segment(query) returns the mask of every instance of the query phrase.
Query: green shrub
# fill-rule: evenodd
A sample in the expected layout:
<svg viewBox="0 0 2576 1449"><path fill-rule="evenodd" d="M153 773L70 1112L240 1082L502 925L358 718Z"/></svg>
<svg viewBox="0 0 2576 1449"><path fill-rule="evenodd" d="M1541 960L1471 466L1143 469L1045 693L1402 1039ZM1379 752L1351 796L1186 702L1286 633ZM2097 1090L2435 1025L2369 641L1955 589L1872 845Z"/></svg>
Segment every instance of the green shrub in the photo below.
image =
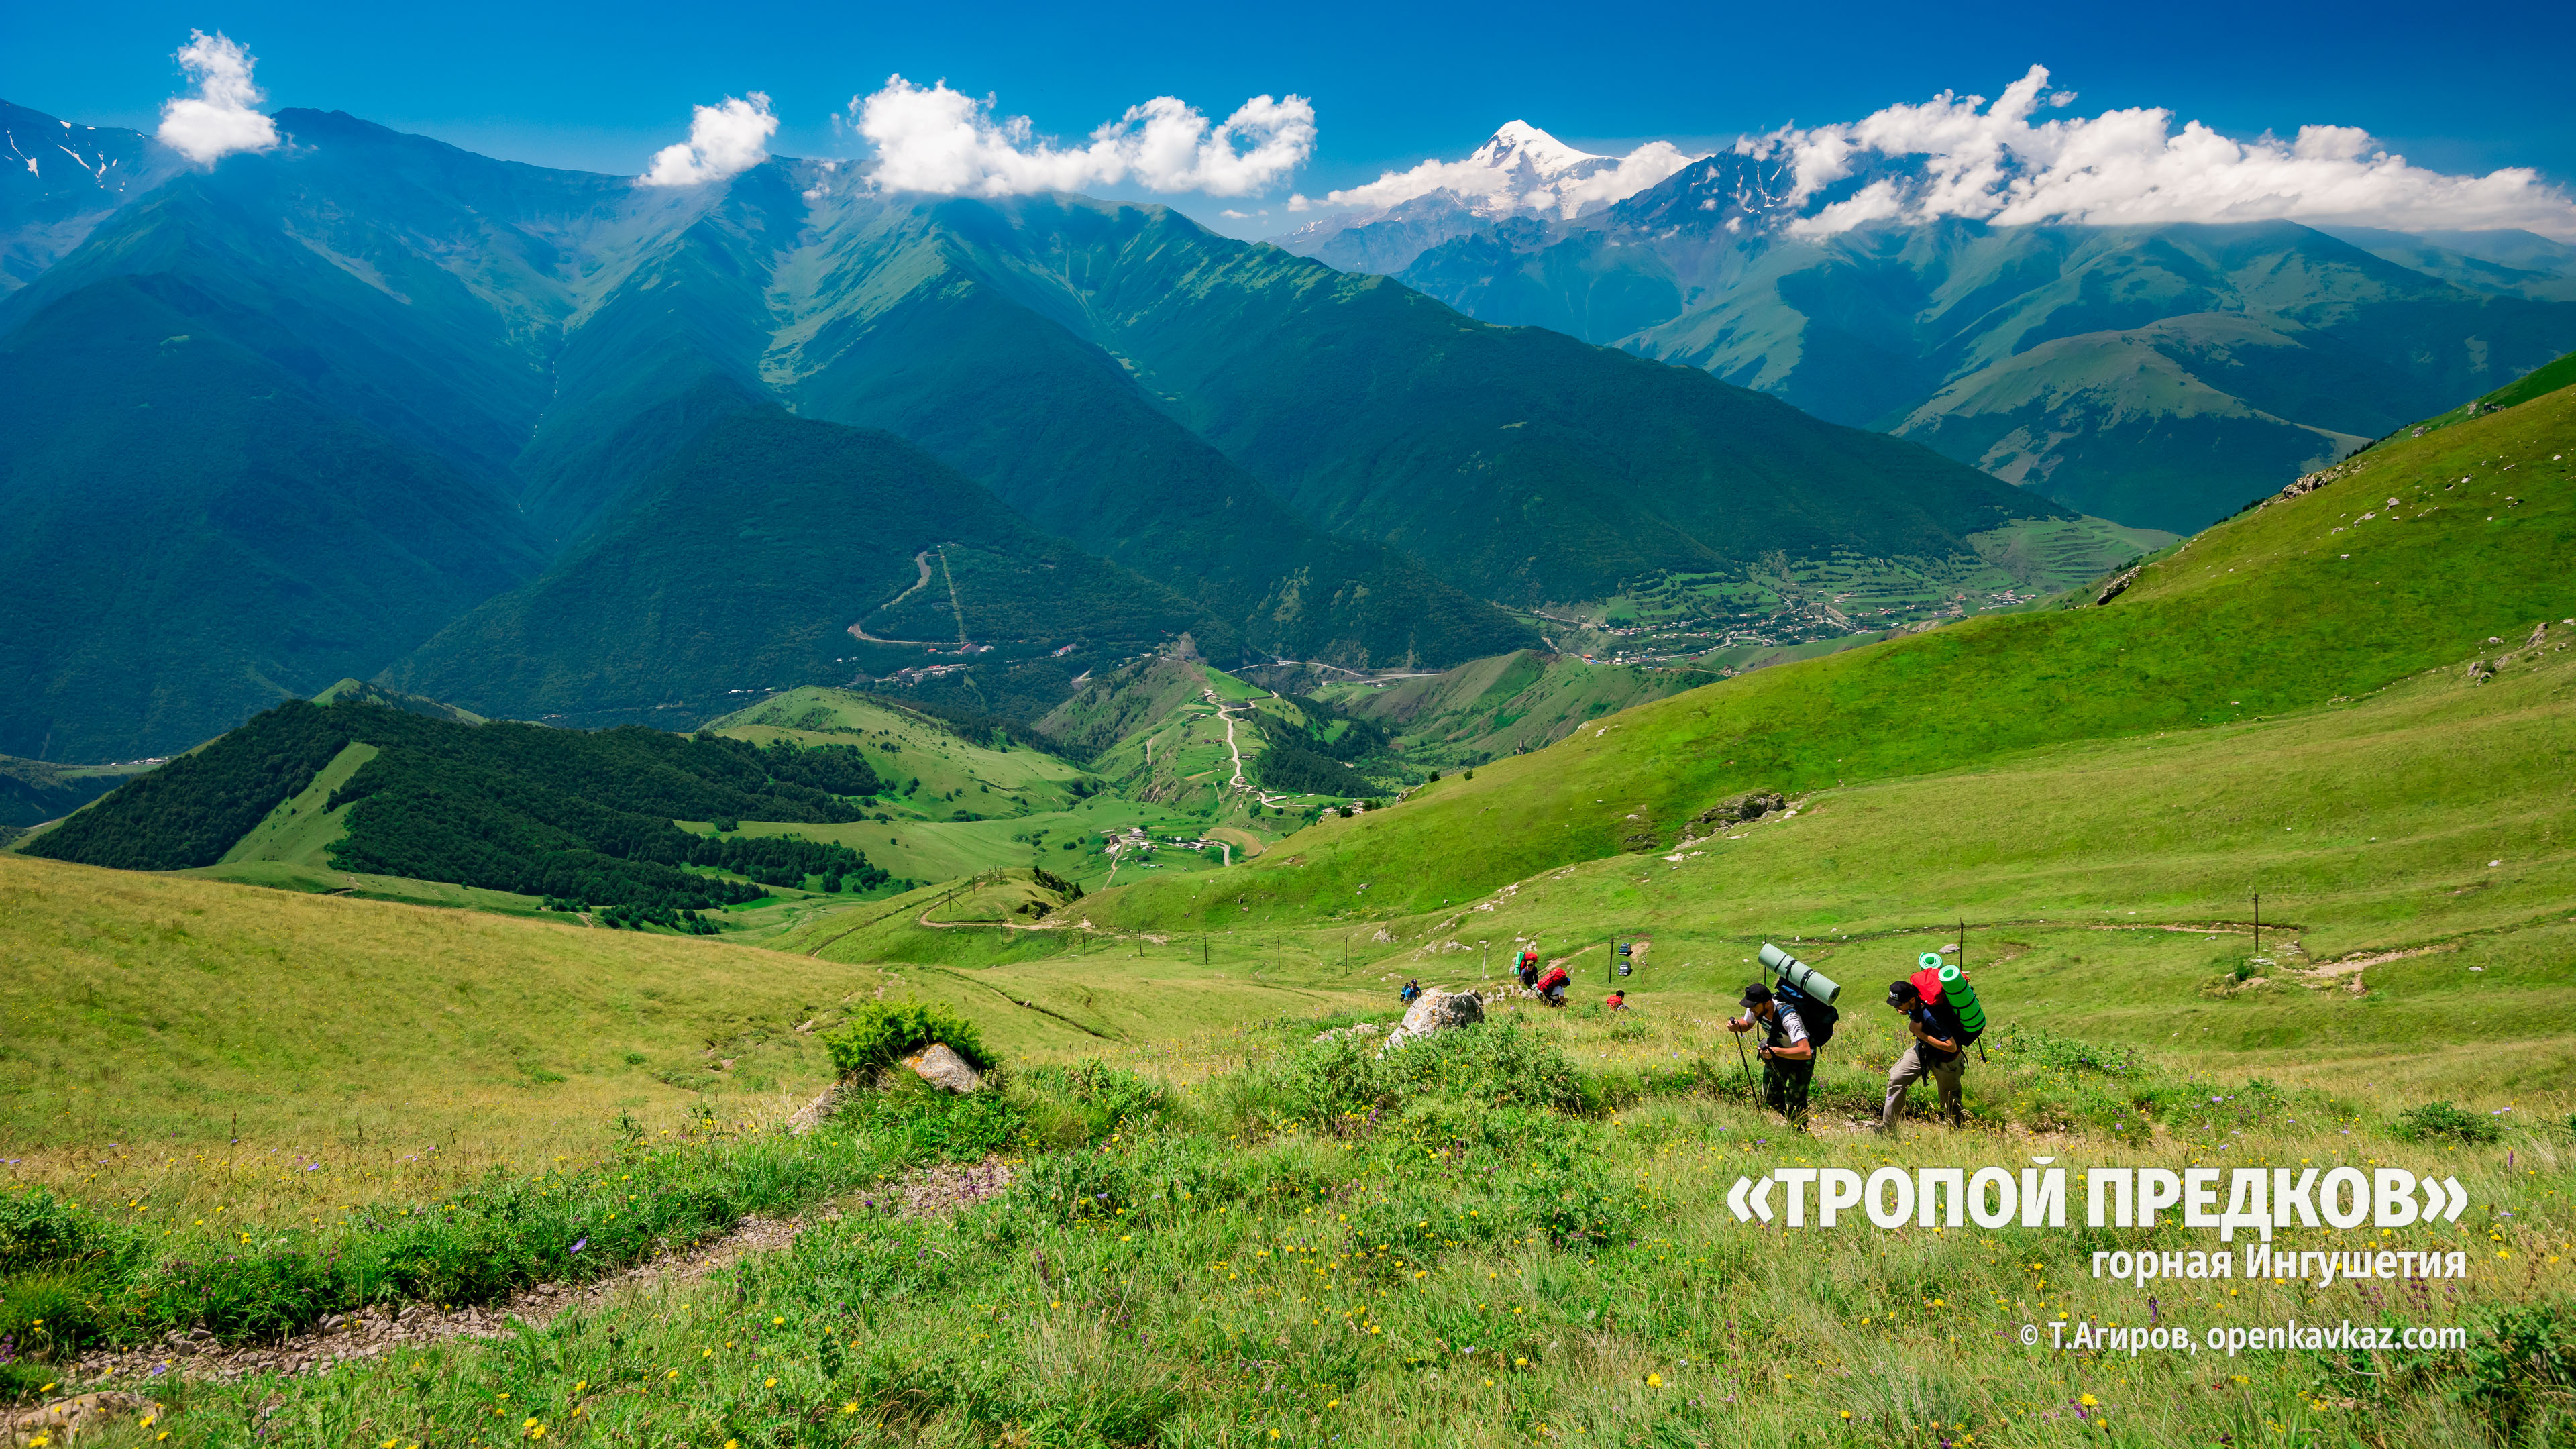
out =
<svg viewBox="0 0 2576 1449"><path fill-rule="evenodd" d="M2465 1356L2466 1383L2454 1390L2454 1398L2487 1414L2509 1437L2548 1405L2563 1416L2576 1406L2576 1321L2563 1316L2559 1305L2544 1304L2506 1309L2497 1315L2487 1337L2474 1338ZM2564 1443L2564 1439L2552 1433L2545 1442Z"/></svg>
<svg viewBox="0 0 2576 1449"><path fill-rule="evenodd" d="M0 1198L0 1273L14 1273L31 1267L77 1257L95 1246L100 1235L97 1219L60 1200L42 1187Z"/></svg>
<svg viewBox="0 0 2576 1449"><path fill-rule="evenodd" d="M2503 1136L2501 1125L2491 1117L2458 1109L2446 1100L2417 1106L2399 1114L2392 1127L2393 1134L2408 1142L2448 1139L2471 1144L2492 1143Z"/></svg>
<svg viewBox="0 0 2576 1449"><path fill-rule="evenodd" d="M873 1002L863 1004L846 1026L823 1036L835 1067L846 1078L875 1072L934 1042L942 1043L979 1070L990 1070L995 1063L974 1024L943 1006L932 1004L890 1004Z"/></svg>

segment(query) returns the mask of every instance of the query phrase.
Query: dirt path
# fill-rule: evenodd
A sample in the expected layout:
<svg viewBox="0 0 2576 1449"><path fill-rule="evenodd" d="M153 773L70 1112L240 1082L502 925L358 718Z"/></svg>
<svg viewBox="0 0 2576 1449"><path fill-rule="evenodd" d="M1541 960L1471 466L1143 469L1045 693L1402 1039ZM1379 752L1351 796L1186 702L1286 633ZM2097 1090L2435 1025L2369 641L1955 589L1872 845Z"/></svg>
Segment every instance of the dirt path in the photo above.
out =
<svg viewBox="0 0 2576 1449"><path fill-rule="evenodd" d="M459 1337L508 1338L520 1323L540 1330L568 1311L594 1311L622 1294L690 1284L751 1255L785 1249L809 1225L808 1215L782 1219L746 1217L724 1236L584 1285L538 1284L495 1306L441 1311L417 1303L396 1310L380 1306L330 1317L280 1343L224 1348L202 1329L172 1334L159 1345L83 1356L64 1368L63 1385L83 1392L141 1386L172 1372L191 1378L232 1380L249 1374L317 1372ZM1013 1179L1010 1167L997 1156L969 1165L944 1164L911 1173L886 1193L846 1193L842 1201L860 1200L859 1210L912 1216L944 1213L1001 1193ZM845 1217L843 1206L826 1202L811 1210L810 1223L835 1223Z"/></svg>
<svg viewBox="0 0 2576 1449"><path fill-rule="evenodd" d="M957 625L957 641L962 651L968 644L967 631L951 569L945 556L944 547L940 551L940 568L950 596L953 616Z"/></svg>
<svg viewBox="0 0 2576 1449"><path fill-rule="evenodd" d="M869 613L882 613L893 608L926 586L930 580L929 549L916 554L915 561L919 574L915 583ZM891 639L867 634L859 621L847 627L847 632L861 641L938 648L946 641ZM955 608L953 579L950 586L953 612ZM964 642L961 616L960 643ZM943 554L942 565L944 571L945 563Z"/></svg>
<svg viewBox="0 0 2576 1449"><path fill-rule="evenodd" d="M1236 739L1234 721L1227 712L1228 706L1220 700L1212 688L1203 689L1203 695L1216 711L1217 715L1226 724L1226 741L1233 758L1233 775L1230 783L1231 787L1240 790L1251 789L1243 775L1243 759Z"/></svg>

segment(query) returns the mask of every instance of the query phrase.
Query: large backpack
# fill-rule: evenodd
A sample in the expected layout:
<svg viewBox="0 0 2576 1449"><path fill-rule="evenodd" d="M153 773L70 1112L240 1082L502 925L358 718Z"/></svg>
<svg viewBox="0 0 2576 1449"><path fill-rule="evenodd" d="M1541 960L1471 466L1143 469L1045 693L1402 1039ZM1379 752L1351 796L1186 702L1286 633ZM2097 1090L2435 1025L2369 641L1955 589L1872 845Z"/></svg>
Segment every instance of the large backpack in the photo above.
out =
<svg viewBox="0 0 2576 1449"><path fill-rule="evenodd" d="M1984 1028L1983 1013L1979 1013L1980 1025L1972 1031L1965 1025L1959 1005L1946 990L1938 968L1928 968L1912 973L1909 978L1926 1004L1934 1008L1944 1024L1951 1029L1950 1039L1958 1042L1963 1050L1981 1037Z"/></svg>
<svg viewBox="0 0 2576 1449"><path fill-rule="evenodd" d="M1787 1009L1796 1011L1805 1025L1811 1047L1821 1049L1831 1041L1838 1021L1838 1010L1830 1004L1813 997L1783 981L1773 989L1775 998Z"/></svg>

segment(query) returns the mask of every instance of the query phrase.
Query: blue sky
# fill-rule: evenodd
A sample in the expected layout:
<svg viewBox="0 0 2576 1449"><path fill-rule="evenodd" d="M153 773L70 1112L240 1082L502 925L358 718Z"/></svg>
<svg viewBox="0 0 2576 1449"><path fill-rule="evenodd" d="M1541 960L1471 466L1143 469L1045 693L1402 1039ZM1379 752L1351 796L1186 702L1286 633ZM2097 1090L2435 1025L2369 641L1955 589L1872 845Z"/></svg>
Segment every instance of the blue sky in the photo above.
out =
<svg viewBox="0 0 2576 1449"><path fill-rule="evenodd" d="M511 159L631 174L687 131L691 105L757 89L774 98L778 154L852 154L857 146L830 118L893 73L995 98L999 111L1073 138L1150 96L1172 94L1219 118L1255 93L1300 93L1316 108L1317 148L1290 185L1314 194L1431 156L1459 156L1504 120L1524 118L1580 145L1618 151L1651 137L1706 141L1785 124L1846 121L1948 88L1994 95L2035 62L2080 96L2075 111L2158 105L2240 137L2323 122L2366 129L2417 164L2451 172L2534 165L2559 182L2576 175L2575 6L2502 5L2467 13L2350 5L2014 6L1556 6L1178 7L778 5L502 5L483 0L413 8L236 0L87 7L22 3L0 16L0 96L78 121L148 127L181 80L170 56L193 28L225 31L254 53L270 105L334 108ZM1178 197L1203 217L1225 203Z"/></svg>

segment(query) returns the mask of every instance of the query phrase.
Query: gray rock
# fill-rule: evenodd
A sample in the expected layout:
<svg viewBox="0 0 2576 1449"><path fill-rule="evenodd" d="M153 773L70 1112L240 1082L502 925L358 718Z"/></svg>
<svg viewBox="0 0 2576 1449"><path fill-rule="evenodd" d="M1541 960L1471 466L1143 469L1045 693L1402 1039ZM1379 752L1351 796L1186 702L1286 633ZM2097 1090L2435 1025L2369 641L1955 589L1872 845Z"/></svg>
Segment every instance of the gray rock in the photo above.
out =
<svg viewBox="0 0 2576 1449"><path fill-rule="evenodd" d="M1451 992L1433 988L1412 1002L1398 1028L1387 1037L1387 1049L1395 1049L1413 1040L1478 1023L1484 1019L1483 1002L1475 992Z"/></svg>
<svg viewBox="0 0 2576 1449"><path fill-rule="evenodd" d="M1728 797L1695 816L1685 831L1685 839L1760 818L1766 814L1786 808L1785 796L1776 791L1754 790Z"/></svg>
<svg viewBox="0 0 2576 1449"><path fill-rule="evenodd" d="M933 1043L921 1051L903 1059L903 1064L924 1080L954 1093L963 1094L978 1090L983 1084L983 1075L943 1043Z"/></svg>

